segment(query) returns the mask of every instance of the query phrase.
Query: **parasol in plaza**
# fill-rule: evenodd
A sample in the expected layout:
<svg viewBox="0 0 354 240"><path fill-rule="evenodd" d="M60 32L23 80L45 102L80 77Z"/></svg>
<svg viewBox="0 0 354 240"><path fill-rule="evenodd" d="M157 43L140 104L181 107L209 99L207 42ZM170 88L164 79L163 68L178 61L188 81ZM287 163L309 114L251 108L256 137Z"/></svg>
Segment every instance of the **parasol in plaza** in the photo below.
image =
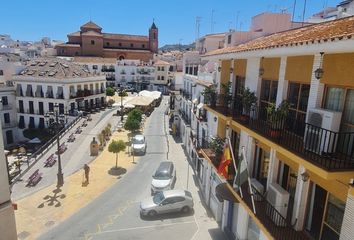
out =
<svg viewBox="0 0 354 240"><path fill-rule="evenodd" d="M41 142L41 140L40 139L36 137L37 138L34 138L27 142L27 143L34 144L40 144Z"/></svg>

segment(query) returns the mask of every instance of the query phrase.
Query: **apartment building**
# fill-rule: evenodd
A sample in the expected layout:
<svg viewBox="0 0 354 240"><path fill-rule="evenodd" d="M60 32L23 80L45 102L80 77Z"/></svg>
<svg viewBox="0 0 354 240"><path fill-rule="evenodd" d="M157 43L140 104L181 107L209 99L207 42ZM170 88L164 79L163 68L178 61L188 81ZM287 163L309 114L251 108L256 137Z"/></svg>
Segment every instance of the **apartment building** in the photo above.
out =
<svg viewBox="0 0 354 240"><path fill-rule="evenodd" d="M106 81L106 77L103 75L92 73L85 67L62 59L52 58L39 58L27 62L26 67L19 75L13 76L13 81L15 86L17 115L18 125L20 129L29 128L44 128L46 125L44 115L48 112L54 110L54 104L58 104L60 114L68 114L68 121L72 120L78 111L90 111L99 108L104 107L106 103L105 97Z"/></svg>
<svg viewBox="0 0 354 240"><path fill-rule="evenodd" d="M9 146L21 140L21 136L18 135L17 119L16 115L15 98L15 89L12 80L12 76L18 73L24 69L22 58L17 55L13 54L4 54L0 56L0 98L1 102L0 107L0 116L2 129L3 139L3 143L5 147Z"/></svg>
<svg viewBox="0 0 354 240"><path fill-rule="evenodd" d="M153 61L145 62L138 60L131 60L128 59L124 60L118 60L116 66L116 86L131 86L138 90L143 90L148 89L150 84L155 80L155 68L151 62Z"/></svg>
<svg viewBox="0 0 354 240"><path fill-rule="evenodd" d="M353 182L354 174L354 74L353 70L354 48L353 32L354 17L349 17L302 28L286 31L255 39L246 43L209 52L202 56L202 60L216 61L218 65L215 75L216 99L205 103L202 108L207 111L206 134L198 134L195 141L193 132L186 136L185 131L181 130L181 136L186 147L196 142L195 170L207 204L220 224L223 231L233 239L352 239L353 234L354 190ZM209 148L209 143L216 137L231 139L231 148L235 158L235 165L238 166L240 153L244 150L254 198L254 207L247 182L243 184L240 191L235 184L235 168L233 164L229 165L227 178L221 176L217 169L220 162ZM192 119L195 85L196 79L185 81L183 100L181 111L187 125L192 126ZM244 101L244 88L255 94L257 100L248 109ZM185 67L186 76L195 74L200 63ZM218 193L222 184L231 197L222 199ZM231 84L231 92L226 92L222 85Z"/></svg>
<svg viewBox="0 0 354 240"><path fill-rule="evenodd" d="M92 57L60 57L60 58L66 59L75 63L82 65L86 68L91 72L95 74L99 74L104 75L106 76L107 84L107 86L115 86L116 78L116 68L115 64L118 60L116 58L112 58Z"/></svg>
<svg viewBox="0 0 354 240"><path fill-rule="evenodd" d="M155 68L155 78L154 80L150 82L150 85L149 90L154 91L159 91L163 93L166 93L168 89L167 90L168 85L170 82L171 73L170 72L170 63L160 60L156 60L153 65Z"/></svg>
<svg viewBox="0 0 354 240"><path fill-rule="evenodd" d="M280 13L264 12L252 17L250 29L247 31L236 31L231 29L230 31L224 34L224 46L227 47L235 46L249 41L262 36L266 36L270 34L300 27L304 25L309 25L309 23L295 22L291 21L291 15L288 13Z"/></svg>
<svg viewBox="0 0 354 240"><path fill-rule="evenodd" d="M2 138L0 138L0 149L2 150L0 153L0 183L1 181L0 190L0 230L2 239L17 239L17 235L15 217L14 211L11 200L10 192L10 188L8 180L8 174L6 161L3 142Z"/></svg>

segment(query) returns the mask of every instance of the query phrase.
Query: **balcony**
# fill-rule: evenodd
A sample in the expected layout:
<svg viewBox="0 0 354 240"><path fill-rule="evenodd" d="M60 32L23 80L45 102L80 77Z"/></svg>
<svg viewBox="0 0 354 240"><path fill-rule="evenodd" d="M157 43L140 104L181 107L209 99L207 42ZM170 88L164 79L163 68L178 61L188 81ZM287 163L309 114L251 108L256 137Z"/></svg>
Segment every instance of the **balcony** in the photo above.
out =
<svg viewBox="0 0 354 240"><path fill-rule="evenodd" d="M2 104L2 106L1 110L11 110L12 109L12 105L10 104L5 104L7 105Z"/></svg>
<svg viewBox="0 0 354 240"><path fill-rule="evenodd" d="M182 90L181 93L183 97L187 100L191 100L192 95L190 95L192 94L184 90Z"/></svg>
<svg viewBox="0 0 354 240"><path fill-rule="evenodd" d="M2 126L3 129L12 128L17 127L17 123L15 121L11 121L7 123L3 123Z"/></svg>
<svg viewBox="0 0 354 240"><path fill-rule="evenodd" d="M305 232L301 231L297 231L292 227L296 224L291 222L291 214L288 214L287 218L284 218L276 209L276 208L269 203L264 195L260 194L257 190L252 187L254 198L255 208L256 212L255 216L262 224L273 237L274 239L305 240L310 239ZM220 161L216 158L215 151L209 148L209 141L205 139L202 139L202 143L198 147L202 156L206 159L217 169ZM233 194L236 195L237 200L240 201L245 208L248 208L248 212L253 212L253 207L251 199L251 195L249 191L248 182L246 182L242 185L242 189L243 199L237 189L233 189ZM234 175L230 174L235 172L232 166L232 163L229 167L230 178L226 180L232 189L232 187L234 180Z"/></svg>
<svg viewBox="0 0 354 240"><path fill-rule="evenodd" d="M191 123L191 118L184 112L180 110L180 112L179 112L181 117L184 121L186 124L186 125L190 125Z"/></svg>
<svg viewBox="0 0 354 240"><path fill-rule="evenodd" d="M218 96L216 104L209 107L226 116L231 117L233 120L242 125L290 151L311 163L327 171L347 171L354 170L354 132L335 132L306 123L304 119L294 119L289 116L279 119L276 124L270 122L265 107L256 106L252 108L249 114L244 115L242 109L242 104L237 100L231 100L232 107L228 107L223 104L224 96Z"/></svg>

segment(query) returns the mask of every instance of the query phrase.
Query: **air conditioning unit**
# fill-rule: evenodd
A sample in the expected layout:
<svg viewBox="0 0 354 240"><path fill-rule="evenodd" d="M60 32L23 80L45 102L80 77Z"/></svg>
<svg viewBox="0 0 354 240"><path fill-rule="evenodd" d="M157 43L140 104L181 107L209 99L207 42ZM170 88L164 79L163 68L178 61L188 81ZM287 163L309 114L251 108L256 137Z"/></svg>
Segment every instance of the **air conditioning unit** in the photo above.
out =
<svg viewBox="0 0 354 240"><path fill-rule="evenodd" d="M268 202L271 205L275 208L277 212L267 210L267 214L270 216L274 223L278 226L283 226L287 223L280 218L279 214L285 219L286 219L290 194L278 184L276 183L271 183L268 188L267 198L266 198Z"/></svg>
<svg viewBox="0 0 354 240"><path fill-rule="evenodd" d="M306 122L310 125L306 125L304 141L306 150L314 152L318 154L330 153L335 151L338 139L338 135L336 134L339 130L340 126L342 113L334 111L323 109L310 109L307 115Z"/></svg>
<svg viewBox="0 0 354 240"><path fill-rule="evenodd" d="M259 194L264 195L264 186L254 178L251 179L251 184L254 189L256 189L258 193L254 193L254 200L257 201L262 201L262 197L260 196L259 195Z"/></svg>

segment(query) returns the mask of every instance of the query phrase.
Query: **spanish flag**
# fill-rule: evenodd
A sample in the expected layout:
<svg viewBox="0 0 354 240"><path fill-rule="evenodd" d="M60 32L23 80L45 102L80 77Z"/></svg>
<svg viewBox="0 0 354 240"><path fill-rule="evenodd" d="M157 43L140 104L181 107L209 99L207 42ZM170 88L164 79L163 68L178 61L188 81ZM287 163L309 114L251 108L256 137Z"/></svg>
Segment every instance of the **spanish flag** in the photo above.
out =
<svg viewBox="0 0 354 240"><path fill-rule="evenodd" d="M222 156L218 169L218 174L222 175L225 179L228 179L228 166L230 165L232 158L231 160L231 155L229 145L226 143L224 147L223 155Z"/></svg>

